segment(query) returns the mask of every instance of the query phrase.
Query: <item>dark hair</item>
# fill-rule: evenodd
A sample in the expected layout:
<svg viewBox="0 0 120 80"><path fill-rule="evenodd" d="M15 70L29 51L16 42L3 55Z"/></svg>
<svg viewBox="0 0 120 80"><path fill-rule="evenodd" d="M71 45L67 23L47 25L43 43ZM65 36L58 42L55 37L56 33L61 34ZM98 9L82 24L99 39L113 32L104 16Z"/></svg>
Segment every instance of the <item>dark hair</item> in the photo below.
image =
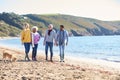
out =
<svg viewBox="0 0 120 80"><path fill-rule="evenodd" d="M60 27L64 28L64 25L60 25Z"/></svg>

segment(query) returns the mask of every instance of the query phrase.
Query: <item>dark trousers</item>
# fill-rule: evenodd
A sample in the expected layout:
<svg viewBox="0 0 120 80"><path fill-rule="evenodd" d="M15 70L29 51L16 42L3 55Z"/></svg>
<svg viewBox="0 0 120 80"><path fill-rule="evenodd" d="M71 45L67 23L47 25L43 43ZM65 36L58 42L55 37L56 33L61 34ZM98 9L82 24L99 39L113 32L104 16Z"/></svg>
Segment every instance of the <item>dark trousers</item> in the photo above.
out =
<svg viewBox="0 0 120 80"><path fill-rule="evenodd" d="M32 52L32 59L36 59L37 50L38 46L38 44L34 44L34 46Z"/></svg>
<svg viewBox="0 0 120 80"><path fill-rule="evenodd" d="M30 60L28 56L28 54L30 50L30 44L32 43L24 43L25 51L26 54L25 59L26 61L26 57L29 61Z"/></svg>
<svg viewBox="0 0 120 80"><path fill-rule="evenodd" d="M53 54L53 42L46 42L45 49L46 56L46 60L48 60L48 48L50 48L50 60L52 60Z"/></svg>

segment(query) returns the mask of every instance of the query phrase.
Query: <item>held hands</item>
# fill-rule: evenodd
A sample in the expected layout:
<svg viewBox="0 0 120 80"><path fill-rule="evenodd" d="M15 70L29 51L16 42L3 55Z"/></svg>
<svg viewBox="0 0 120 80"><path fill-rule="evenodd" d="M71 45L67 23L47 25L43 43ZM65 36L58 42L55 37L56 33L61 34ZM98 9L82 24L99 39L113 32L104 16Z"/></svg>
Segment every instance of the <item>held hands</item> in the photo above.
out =
<svg viewBox="0 0 120 80"><path fill-rule="evenodd" d="M45 42L43 42L43 46L45 46Z"/></svg>
<svg viewBox="0 0 120 80"><path fill-rule="evenodd" d="M56 43L56 46L58 46L58 43Z"/></svg>
<svg viewBox="0 0 120 80"><path fill-rule="evenodd" d="M55 41L54 45L58 46L58 43L56 42ZM46 43L44 41L43 43L44 47ZM65 45L66 45L67 47L68 43L67 41Z"/></svg>
<svg viewBox="0 0 120 80"><path fill-rule="evenodd" d="M68 42L66 42L66 47L68 44Z"/></svg>
<svg viewBox="0 0 120 80"><path fill-rule="evenodd" d="M58 43L55 41L54 45L58 46Z"/></svg>
<svg viewBox="0 0 120 80"><path fill-rule="evenodd" d="M36 46L32 45L33 48Z"/></svg>
<svg viewBox="0 0 120 80"><path fill-rule="evenodd" d="M53 44L56 45L56 43Z"/></svg>

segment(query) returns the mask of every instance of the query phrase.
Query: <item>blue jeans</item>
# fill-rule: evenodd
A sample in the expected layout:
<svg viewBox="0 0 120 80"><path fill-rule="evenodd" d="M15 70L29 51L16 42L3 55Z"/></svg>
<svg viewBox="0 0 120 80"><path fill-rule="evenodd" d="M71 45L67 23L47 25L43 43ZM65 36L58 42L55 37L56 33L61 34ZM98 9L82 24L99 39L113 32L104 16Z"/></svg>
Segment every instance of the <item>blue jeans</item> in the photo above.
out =
<svg viewBox="0 0 120 80"><path fill-rule="evenodd" d="M36 59L37 50L38 46L38 44L34 44L34 46L32 52L32 59Z"/></svg>
<svg viewBox="0 0 120 80"><path fill-rule="evenodd" d="M24 43L25 51L26 55L25 56L25 61L27 57L28 61L30 61L28 54L30 50L30 44L32 43Z"/></svg>
<svg viewBox="0 0 120 80"><path fill-rule="evenodd" d="M46 42L45 49L46 56L46 60L48 60L48 48L50 48L50 60L52 60L53 54L53 42Z"/></svg>
<svg viewBox="0 0 120 80"><path fill-rule="evenodd" d="M59 45L60 53L60 61L64 61L64 53L65 45Z"/></svg>
<svg viewBox="0 0 120 80"><path fill-rule="evenodd" d="M24 43L25 51L26 54L28 54L30 50L30 44L32 43Z"/></svg>

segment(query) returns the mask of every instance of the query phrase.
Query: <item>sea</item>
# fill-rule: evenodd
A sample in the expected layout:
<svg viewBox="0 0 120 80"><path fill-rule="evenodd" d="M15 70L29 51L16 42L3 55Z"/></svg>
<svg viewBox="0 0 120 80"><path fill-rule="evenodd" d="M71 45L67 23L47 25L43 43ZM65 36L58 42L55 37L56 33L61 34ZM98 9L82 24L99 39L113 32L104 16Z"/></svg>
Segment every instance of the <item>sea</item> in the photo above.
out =
<svg viewBox="0 0 120 80"><path fill-rule="evenodd" d="M94 59L105 60L115 62L120 62L120 36L116 36L116 35L114 36L89 36L73 37L69 37L69 41L67 46L65 46L65 56L69 56L77 58L77 59L82 58L89 58ZM20 38L12 38L10 39L1 39L0 42L0 46L8 47L9 48L13 48L17 49L24 50L24 46L21 43L21 42ZM45 38L41 38L39 42L38 51L43 51L45 50L45 46L43 44L43 39ZM58 46L55 46L53 47L54 55L59 55L59 48ZM40 54L42 53L37 53ZM32 47L31 48L32 50Z"/></svg>

